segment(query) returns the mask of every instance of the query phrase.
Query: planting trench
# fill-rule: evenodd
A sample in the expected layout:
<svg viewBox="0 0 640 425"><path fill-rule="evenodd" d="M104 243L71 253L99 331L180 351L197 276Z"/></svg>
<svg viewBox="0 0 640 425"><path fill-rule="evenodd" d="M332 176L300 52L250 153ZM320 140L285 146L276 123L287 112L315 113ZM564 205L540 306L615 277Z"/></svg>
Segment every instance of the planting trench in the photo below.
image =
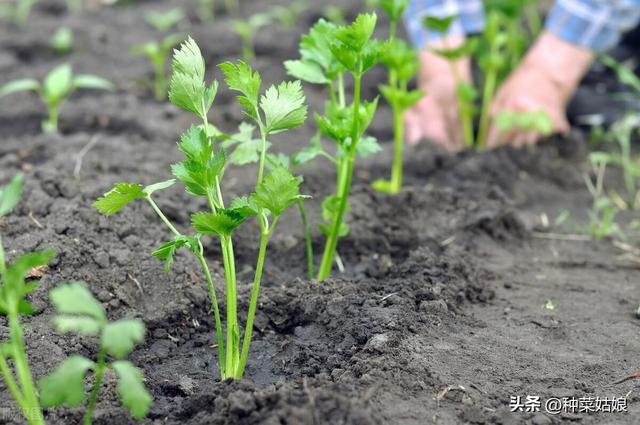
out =
<svg viewBox="0 0 640 425"><path fill-rule="evenodd" d="M51 2L37 8L23 32L0 26L0 84L20 76L41 76L59 60L47 52L48 35L62 22L75 29L78 49L70 58L77 71L95 73L117 83L117 93L79 93L66 105L61 118L62 135L39 135L42 108L32 96L16 96L0 103L0 182L22 170L27 176L23 199L16 211L0 223L9 258L34 249L54 248L58 253L33 297L37 314L24 320L29 356L36 378L48 373L71 353L95 356L96 340L56 334L47 292L66 280L85 281L113 318L140 317L147 326L146 342L133 353L132 361L140 366L155 401L144 423L166 424L371 424L548 423L629 424L640 422L640 404L634 382L611 384L640 368L637 309L638 262L610 243L545 238L544 213L550 220L567 207L580 222L591 202L582 179L586 149L582 135L547 141L534 151L499 150L450 156L424 144L407 152L407 188L394 198L371 191L368 183L387 174L391 156L389 143L383 153L364 160L357 170L350 215L351 233L338 246L346 271L323 283L306 281L304 248L298 216L290 212L270 244L246 378L240 382L219 382L208 293L195 259L180 251L170 274L149 253L169 236L145 203L138 204L107 220L89 206L116 181L139 181L145 184L168 179L170 164L180 159L174 143L191 118L166 104L155 103L135 82L150 75L145 61L128 55L128 46L155 37L141 22L145 11L183 4L193 14L191 3L155 1L129 7L92 10L77 18L64 15L61 3ZM509 412L510 396L623 396L630 392L628 413L561 415ZM297 40L322 9L314 6L292 31L266 29L258 39L256 66L269 84L286 78L280 61L296 57ZM229 20L222 15L215 25L181 26L201 44L209 67L236 56L240 44L229 32ZM239 308L245 313L258 241L245 225L235 240L239 279ZM189 213L206 207L176 186L156 197L161 208L182 229L189 227ZM320 201L335 184L331 167L319 162L305 170L304 192L315 196L309 203L312 220L320 216ZM96 413L96 425L135 423L119 405L115 392L115 377L108 374ZM221 90L211 120L230 132L241 117L230 92ZM275 148L289 153L302 148L315 131L312 120L302 129L274 140ZM223 183L230 194L247 194L255 170L230 168ZM0 383L0 423L22 423L7 390ZM83 409L56 409L46 413L48 424L80 423ZM371 131L382 141L390 139L390 112L382 105ZM215 242L205 239L218 291L223 291L222 267ZM309 103L315 111L322 107L323 95L316 87L305 87ZM367 83L366 96L372 98L384 74L375 70ZM316 231L313 242L318 256L324 240ZM265 7L262 1L245 6L245 13ZM1 321L0 335L7 336L6 323ZM542 308L551 299L556 310Z"/></svg>

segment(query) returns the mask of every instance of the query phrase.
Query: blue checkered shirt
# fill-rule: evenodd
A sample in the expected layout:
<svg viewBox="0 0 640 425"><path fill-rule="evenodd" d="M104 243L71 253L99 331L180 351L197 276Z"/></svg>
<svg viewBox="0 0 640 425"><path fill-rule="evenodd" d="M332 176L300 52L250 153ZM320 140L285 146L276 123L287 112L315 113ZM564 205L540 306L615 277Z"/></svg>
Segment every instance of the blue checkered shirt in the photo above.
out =
<svg viewBox="0 0 640 425"><path fill-rule="evenodd" d="M546 18L545 29L568 42L595 51L604 51L616 45L624 32L634 27L640 20L640 0L557 0ZM405 21L408 34L415 47L421 48L430 42L438 40L442 35L423 28L422 23L423 17L428 16L440 17L457 16L456 20L449 29L448 35L466 35L481 32L485 23L485 15L482 0L411 0L405 14Z"/></svg>

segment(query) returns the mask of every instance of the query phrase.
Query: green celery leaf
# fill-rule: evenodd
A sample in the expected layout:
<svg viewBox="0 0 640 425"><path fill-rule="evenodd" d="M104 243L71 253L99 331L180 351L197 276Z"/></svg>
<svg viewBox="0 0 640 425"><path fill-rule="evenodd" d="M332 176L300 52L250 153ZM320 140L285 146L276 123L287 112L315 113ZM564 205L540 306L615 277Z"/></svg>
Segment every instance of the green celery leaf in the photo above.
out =
<svg viewBox="0 0 640 425"><path fill-rule="evenodd" d="M21 174L17 174L6 186L0 187L0 217L4 216L7 214L16 206L20 199L22 191L23 183L23 177Z"/></svg>
<svg viewBox="0 0 640 425"><path fill-rule="evenodd" d="M425 16L422 22L424 27L428 29L442 34L447 32L453 23L458 17L457 15L447 16L448 17L441 18L434 16Z"/></svg>
<svg viewBox="0 0 640 425"><path fill-rule="evenodd" d="M163 12L151 11L145 15L145 20L152 26L156 29L160 31L167 31L173 27L183 19L185 18L185 14L182 8L176 7Z"/></svg>
<svg viewBox="0 0 640 425"><path fill-rule="evenodd" d="M222 71L225 77L225 82L230 89L242 93L242 96L238 96L238 101L244 110L244 113L255 120L259 120L258 111L258 100L261 84L261 78L259 73L251 68L248 64L241 60L236 63L226 62L219 65L220 70Z"/></svg>
<svg viewBox="0 0 640 425"><path fill-rule="evenodd" d="M306 198L300 194L299 189L301 179L292 175L290 171L283 167L276 167L270 174L266 176L265 180L258 185L255 192L251 197L252 201L259 207L268 210L275 216L279 216L290 206L301 199Z"/></svg>
<svg viewBox="0 0 640 425"><path fill-rule="evenodd" d="M340 199L337 195L331 195L324 199L322 203L322 215L323 219L327 224L319 224L318 227L321 232L328 236L331 231L331 226L335 219L338 210ZM343 221L341 224L339 231L339 236L343 237L347 235L349 231L349 226ZM350 210L350 206L347 202L347 207L345 212L348 212Z"/></svg>
<svg viewBox="0 0 640 425"><path fill-rule="evenodd" d="M294 60L289 60L284 62L285 67L289 75L300 80L316 84L328 84L331 80L328 79L320 65L312 61Z"/></svg>
<svg viewBox="0 0 640 425"><path fill-rule="evenodd" d="M90 369L95 368L94 362L78 355L73 355L65 360L53 373L40 380L39 385L39 390L43 407L53 407L65 405L72 407L80 406L86 400L85 391L85 376Z"/></svg>
<svg viewBox="0 0 640 425"><path fill-rule="evenodd" d="M101 339L101 346L110 354L119 359L124 357L132 351L136 344L140 343L144 340L145 328L143 322L137 319L123 319L107 324L104 328Z"/></svg>
<svg viewBox="0 0 640 425"><path fill-rule="evenodd" d="M262 140L253 137L253 132L256 127L252 125L244 122L239 125L239 132L233 135L223 143L223 148L228 149L234 146L233 151L230 156L230 162L236 165L243 165L251 163L258 162L262 149ZM267 150L271 145L268 141L266 144Z"/></svg>
<svg viewBox="0 0 640 425"><path fill-rule="evenodd" d="M129 361L116 361L111 364L118 377L117 390L123 405L131 414L135 418L139 420L143 419L146 415L153 400L151 396L144 386L142 372Z"/></svg>
<svg viewBox="0 0 640 425"><path fill-rule="evenodd" d="M21 256L12 263L5 271L3 278L4 280L0 286L0 313L10 314L13 310L20 314L29 314L33 313L33 308L24 298L32 292L38 285L34 282L25 284L25 278L28 272L37 267L48 264L54 255L53 249L39 252L29 253Z"/></svg>
<svg viewBox="0 0 640 425"><path fill-rule="evenodd" d="M113 189L94 202L93 207L97 209L100 213L106 216L110 216L118 212L128 204L138 199L145 198L146 195L141 185L136 183L117 183Z"/></svg>
<svg viewBox="0 0 640 425"><path fill-rule="evenodd" d="M182 247L186 246L193 252L198 252L199 248L198 237L185 236L182 235L176 236L174 240L163 244L155 250L151 255L165 261L164 270L168 273L173 263L173 257L176 251Z"/></svg>
<svg viewBox="0 0 640 425"><path fill-rule="evenodd" d="M284 82L277 86L271 86L261 98L260 105L264 113L267 134L271 134L298 127L304 123L307 115L307 107L305 104L305 97L301 87L300 81L294 81L292 82Z"/></svg>
<svg viewBox="0 0 640 425"><path fill-rule="evenodd" d="M293 156L293 161L294 167L311 161L324 152L323 148L321 144L320 137L316 135L312 138L309 146L303 149Z"/></svg>
<svg viewBox="0 0 640 425"><path fill-rule="evenodd" d="M398 22L404 13L405 10L409 3L409 0L378 0L377 2L380 8L382 8L389 17L392 22Z"/></svg>
<svg viewBox="0 0 640 425"><path fill-rule="evenodd" d="M360 141L357 146L357 152L360 157L364 158L372 154L377 153L382 151L382 149L378 142L376 138L369 136L364 136Z"/></svg>
<svg viewBox="0 0 640 425"><path fill-rule="evenodd" d="M211 88L207 89L204 79L205 75L205 63L199 48L193 39L190 36L186 41L182 43L179 49L174 50L174 55L172 63L172 75L170 83L169 97L171 102L178 107L182 109L195 114L204 119L213 100L211 94L215 95L215 89L217 86L214 82Z"/></svg>
<svg viewBox="0 0 640 425"><path fill-rule="evenodd" d="M211 142L203 128L195 126L192 126L182 135L178 146L181 152L185 155L188 160L196 162L203 165L207 163L211 158L213 153L213 147Z"/></svg>
<svg viewBox="0 0 640 425"><path fill-rule="evenodd" d="M448 60L455 60L470 56L475 53L479 46L478 38L469 38L461 45L455 48L447 49L430 49L433 53L444 58Z"/></svg>
<svg viewBox="0 0 640 425"><path fill-rule="evenodd" d="M188 160L175 164L171 166L172 172L176 178L180 180L185 186L188 192L197 196L207 196L209 190L214 188L216 176L221 180L226 162L226 156L223 150L214 156L204 165L197 162Z"/></svg>
<svg viewBox="0 0 640 425"><path fill-rule="evenodd" d="M50 291L50 298L56 309L57 314L62 315L69 315L86 316L94 319L102 324L106 323L106 315L101 303L94 298L92 294L85 286L78 282L75 282L67 284L61 285Z"/></svg>
<svg viewBox="0 0 640 425"><path fill-rule="evenodd" d="M248 218L256 214L248 202L241 201L233 204L231 208L221 209L216 213L201 212L191 215L193 227L198 233L208 235L216 235L220 237L229 237L237 227L238 227Z"/></svg>

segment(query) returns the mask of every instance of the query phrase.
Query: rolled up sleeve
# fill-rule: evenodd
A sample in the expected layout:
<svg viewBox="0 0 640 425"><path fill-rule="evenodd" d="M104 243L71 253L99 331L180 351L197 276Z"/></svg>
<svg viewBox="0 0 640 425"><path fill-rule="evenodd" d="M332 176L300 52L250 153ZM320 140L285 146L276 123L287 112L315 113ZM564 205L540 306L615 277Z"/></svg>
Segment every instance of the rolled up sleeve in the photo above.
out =
<svg viewBox="0 0 640 425"><path fill-rule="evenodd" d="M429 43L436 41L442 38L443 34L424 28L422 22L425 16L431 16L442 18L453 16L457 16L446 35L465 35L477 33L483 30L485 23L485 14L482 0L411 0L404 15L404 20L408 35L415 48L422 48Z"/></svg>
<svg viewBox="0 0 640 425"><path fill-rule="evenodd" d="M596 51L604 51L616 45L624 32L633 28L640 20L640 0L558 0L550 11L545 24L546 30L568 42L581 47Z"/></svg>

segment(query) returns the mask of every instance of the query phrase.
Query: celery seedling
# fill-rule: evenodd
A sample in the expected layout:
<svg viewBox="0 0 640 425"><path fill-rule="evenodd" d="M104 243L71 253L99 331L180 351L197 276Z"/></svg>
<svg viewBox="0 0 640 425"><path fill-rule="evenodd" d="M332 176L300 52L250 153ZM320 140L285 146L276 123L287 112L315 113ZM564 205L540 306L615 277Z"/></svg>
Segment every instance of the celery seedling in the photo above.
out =
<svg viewBox="0 0 640 425"><path fill-rule="evenodd" d="M553 124L548 114L542 110L537 111L519 112L502 111L497 113L494 118L496 125L500 132L505 133L514 130L529 132L534 132L543 136L549 136L553 131Z"/></svg>
<svg viewBox="0 0 640 425"><path fill-rule="evenodd" d="M271 16L266 13L259 13L253 15L246 20L237 19L232 21L232 30L241 38L242 44L242 55L245 61L249 61L255 59L255 53L254 40L256 32L261 28L271 23Z"/></svg>
<svg viewBox="0 0 640 425"><path fill-rule="evenodd" d="M7 265L1 238L0 239L0 313L7 316L9 329L9 338L0 345L0 369L6 385L30 425L45 425L25 350L24 338L20 321L20 315L33 314L33 307L26 301L26 297L37 287L37 283L25 282L27 273L35 267L46 265L53 256L53 251L46 251L27 254L16 259L12 265ZM18 174L8 185L0 188L0 218L9 213L17 204L21 195L23 178ZM13 362L13 372L10 367L9 360Z"/></svg>
<svg viewBox="0 0 640 425"><path fill-rule="evenodd" d="M299 81L282 83L271 87L260 97L261 77L244 62L220 64L220 68L230 89L242 93L237 99L244 113L260 131L260 142L244 141L248 145L241 148L245 153L235 155L238 163L245 163L245 155L259 155L257 181L254 193L247 197L236 198L226 208L221 185L227 160L226 152L219 142L228 138L208 122L207 114L212 106L218 86L215 81L210 85L205 85L205 62L197 45L190 37L174 55L169 97L174 105L197 116L201 121L201 126L191 128L182 136L178 146L187 159L172 166L173 175L183 183L190 195L205 197L210 211L194 213L191 217L195 235L189 236L180 232L163 213L151 197L154 192L174 185L175 179L143 188L140 184L120 183L93 205L104 215L112 215L136 199L146 199L173 235L173 239L159 247L152 255L164 260L166 269L170 269L175 251L186 246L197 259L208 283L215 321L220 375L222 379L239 379L243 377L250 346L267 246L281 216L284 211L304 198L299 191L300 179L295 177L284 167L275 167L269 174L265 174L269 138L273 135L302 125L306 118L307 109ZM251 217L257 217L260 231L260 244L243 340L240 345L241 332L237 311L237 280L232 238L234 230ZM204 254L204 248L200 238L204 235L216 236L220 242L226 282L226 342L224 336L215 287Z"/></svg>
<svg viewBox="0 0 640 425"><path fill-rule="evenodd" d="M86 402L87 406L82 425L90 425L93 421L93 414L98 398L103 377L108 368L113 370L118 377L117 390L122 404L135 418L140 419L145 417L152 401L151 396L145 388L140 370L132 362L123 359L144 339L145 327L140 319L121 319L110 323L102 306L82 284L76 282L59 286L50 292L50 298L56 309L57 315L53 322L60 333L73 333L83 336L97 336L100 342L96 361L77 355L70 356L51 374L40 380L39 386L43 407L53 407L65 405L71 407L78 407ZM88 401L85 392L85 378L90 369L95 373ZM106 356L111 356L116 359L109 362Z"/></svg>
<svg viewBox="0 0 640 425"><path fill-rule="evenodd" d="M374 139L364 135L375 113L377 106L377 98L371 102L362 101L361 96L362 79L366 72L379 62L386 50L386 45L372 39L377 19L376 14L360 14L351 25L338 27L321 19L302 40L300 45L301 59L284 63L289 73L295 77L312 83L328 85L330 99L326 106L324 116L316 115L316 119L321 135L329 137L337 143L337 153L335 157L327 153L322 147L318 139L314 139L311 147L304 155L309 156L325 156L337 166L337 185L335 194L323 200L323 217L326 223L321 225L320 229L327 237L324 252L317 276L318 280L325 280L330 276L335 259L338 240L348 233L348 227L344 220L344 216L349 207L348 202L356 157L378 151L379 147ZM344 82L344 72L350 73L354 80L354 91L351 105L346 105Z"/></svg>
<svg viewBox="0 0 640 425"><path fill-rule="evenodd" d="M165 32L177 25L180 21L184 19L185 15L184 11L180 8L175 8L162 12L150 12L145 15L145 19L149 25L150 25L160 32Z"/></svg>
<svg viewBox="0 0 640 425"><path fill-rule="evenodd" d="M58 54L62 55L70 53L73 47L73 34L72 30L68 27L59 27L56 31L51 39L50 44L53 50Z"/></svg>
<svg viewBox="0 0 640 425"><path fill-rule="evenodd" d="M441 49L432 49L433 53L445 59L448 63L456 82L456 97L458 104L458 109L465 147L470 148L475 145L474 136L473 121L476 113L476 109L474 104L478 96L476 89L472 84L463 80L458 67L458 61L471 55L477 48L477 38L469 38L462 45L455 48L446 45ZM444 18L440 18L428 16L423 20L423 25L427 28L438 33L445 34L449 29L456 17L452 16Z"/></svg>
<svg viewBox="0 0 640 425"><path fill-rule="evenodd" d="M132 53L136 55L144 55L152 62L154 73L153 92L156 100L162 100L166 98L167 87L166 64L168 58L174 46L184 39L184 35L180 34L172 34L163 38L160 42L152 41L133 47Z"/></svg>
<svg viewBox="0 0 640 425"><path fill-rule="evenodd" d="M585 182L593 200L592 207L589 213L590 220L587 231L590 237L600 240L606 237L616 235L622 238L624 237L620 229L615 220L618 210L610 198L606 195L604 187L604 178L607 165L607 160L602 157L599 153L592 153L589 158L595 173L595 181L585 174Z"/></svg>
<svg viewBox="0 0 640 425"><path fill-rule="evenodd" d="M408 0L378 0L378 4L390 18L390 32L387 49L381 60L388 71L388 84L379 86L379 91L392 108L393 120L394 140L393 144L394 154L390 180L381 179L373 183L373 187L379 191L394 194L399 192L402 186L403 168L404 126L403 116L405 111L413 106L423 97L424 93L418 90L409 90L408 85L417 73L419 65L416 51L405 42L396 38L398 24L408 4Z"/></svg>
<svg viewBox="0 0 640 425"><path fill-rule="evenodd" d="M276 21L285 29L292 29L297 21L301 13L305 11L309 6L308 0L294 0L285 6L281 5L275 5L269 10L268 15Z"/></svg>
<svg viewBox="0 0 640 425"><path fill-rule="evenodd" d="M215 17L215 0L198 0L198 14L200 21L205 23L212 22Z"/></svg>
<svg viewBox="0 0 640 425"><path fill-rule="evenodd" d="M58 128L58 119L61 105L76 89L90 89L113 90L113 85L106 80L96 76L87 74L73 75L72 69L70 64L66 63L58 66L48 73L45 77L42 83L34 79L21 79L10 82L0 88L0 98L13 93L24 91L33 91L39 95L48 110L48 117L42 124L43 131L48 132L55 132Z"/></svg>
<svg viewBox="0 0 640 425"><path fill-rule="evenodd" d="M39 0L15 0L9 4L0 5L0 17L7 18L17 25L20 26L24 26L26 23L33 7Z"/></svg>

